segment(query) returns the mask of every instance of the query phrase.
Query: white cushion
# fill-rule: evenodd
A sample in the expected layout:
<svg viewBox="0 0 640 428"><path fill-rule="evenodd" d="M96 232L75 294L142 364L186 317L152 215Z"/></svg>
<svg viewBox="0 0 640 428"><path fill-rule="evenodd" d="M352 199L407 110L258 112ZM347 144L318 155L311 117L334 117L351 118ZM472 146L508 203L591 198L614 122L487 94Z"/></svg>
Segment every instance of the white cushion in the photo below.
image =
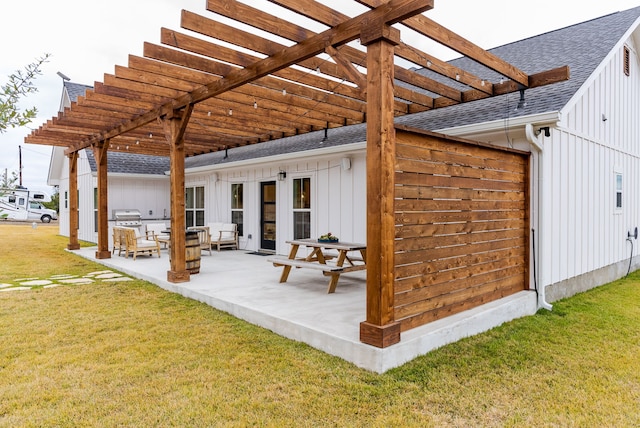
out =
<svg viewBox="0 0 640 428"><path fill-rule="evenodd" d="M155 241L151 240L143 239L138 239L136 245L138 249L145 248L156 248L157 245Z"/></svg>
<svg viewBox="0 0 640 428"><path fill-rule="evenodd" d="M221 239L226 240L230 240L235 239L235 236L236 224L231 223L231 224L224 223L222 228L223 232L222 231Z"/></svg>

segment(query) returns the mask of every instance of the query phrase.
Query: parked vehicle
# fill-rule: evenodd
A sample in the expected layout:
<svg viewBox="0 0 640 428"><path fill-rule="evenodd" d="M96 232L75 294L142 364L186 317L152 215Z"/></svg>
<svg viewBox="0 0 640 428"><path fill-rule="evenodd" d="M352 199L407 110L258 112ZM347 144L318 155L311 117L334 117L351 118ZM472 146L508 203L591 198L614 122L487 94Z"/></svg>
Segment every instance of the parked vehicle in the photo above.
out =
<svg viewBox="0 0 640 428"><path fill-rule="evenodd" d="M39 220L44 223L48 223L52 220L57 220L57 215L56 211L44 207L41 202L47 202L51 200L50 196L44 192L36 191L30 191L26 188L21 187L14 189L0 189L0 219L25 220L23 221L34 220Z"/></svg>

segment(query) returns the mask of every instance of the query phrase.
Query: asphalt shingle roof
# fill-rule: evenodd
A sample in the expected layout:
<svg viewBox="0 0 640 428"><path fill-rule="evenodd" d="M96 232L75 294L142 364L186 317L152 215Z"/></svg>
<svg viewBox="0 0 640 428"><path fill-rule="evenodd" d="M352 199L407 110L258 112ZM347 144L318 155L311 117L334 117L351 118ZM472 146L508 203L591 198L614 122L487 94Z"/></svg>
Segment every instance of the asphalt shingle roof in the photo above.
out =
<svg viewBox="0 0 640 428"><path fill-rule="evenodd" d="M75 83L68 81L64 81L63 85L66 90L68 95L71 102L75 102L79 96L84 96L85 92L89 89L93 89L93 87L87 85Z"/></svg>

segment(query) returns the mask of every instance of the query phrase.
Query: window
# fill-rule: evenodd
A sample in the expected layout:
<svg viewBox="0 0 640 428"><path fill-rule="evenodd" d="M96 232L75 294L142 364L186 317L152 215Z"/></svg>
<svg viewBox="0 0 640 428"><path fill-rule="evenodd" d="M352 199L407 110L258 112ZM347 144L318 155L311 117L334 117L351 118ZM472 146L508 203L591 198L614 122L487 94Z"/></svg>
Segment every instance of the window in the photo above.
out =
<svg viewBox="0 0 640 428"><path fill-rule="evenodd" d="M231 184L231 221L237 225L238 235L243 237L243 184L239 183Z"/></svg>
<svg viewBox="0 0 640 428"><path fill-rule="evenodd" d="M11 203L15 203L16 201L16 197L12 195L10 196L9 197L9 202Z"/></svg>
<svg viewBox="0 0 640 428"><path fill-rule="evenodd" d="M623 66L624 74L627 76L631 75L630 74L630 49L626 46L624 46L623 57Z"/></svg>
<svg viewBox="0 0 640 428"><path fill-rule="evenodd" d="M204 189L203 185L198 187L190 187L186 188L185 200L186 214L185 212L186 227L199 226L204 226L205 220L204 205Z"/></svg>
<svg viewBox="0 0 640 428"><path fill-rule="evenodd" d="M293 179L293 215L294 239L302 239L311 237L310 229L311 211L310 178Z"/></svg>
<svg viewBox="0 0 640 428"><path fill-rule="evenodd" d="M68 193L66 190L64 193L64 208L68 208Z"/></svg>
<svg viewBox="0 0 640 428"><path fill-rule="evenodd" d="M622 174L620 173L616 173L615 176L615 207L617 211L621 210L622 208Z"/></svg>

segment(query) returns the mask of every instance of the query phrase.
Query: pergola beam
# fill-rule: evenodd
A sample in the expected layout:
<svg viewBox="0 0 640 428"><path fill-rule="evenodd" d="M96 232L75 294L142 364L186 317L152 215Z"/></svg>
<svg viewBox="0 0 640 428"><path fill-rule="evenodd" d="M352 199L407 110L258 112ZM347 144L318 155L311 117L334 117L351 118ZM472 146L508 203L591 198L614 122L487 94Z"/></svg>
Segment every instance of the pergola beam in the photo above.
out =
<svg viewBox="0 0 640 428"><path fill-rule="evenodd" d="M358 16L271 56L259 61L248 67L232 71L222 79L202 86L163 105L100 134L75 147L75 150L83 149L96 142L113 137L134 129L158 118L169 115L175 110L200 102L292 65L323 52L327 46L338 46L358 38L363 25L368 22L377 22L390 25L427 10L433 8L433 0L391 0L389 3Z"/></svg>
<svg viewBox="0 0 640 428"><path fill-rule="evenodd" d="M526 73L509 63L490 53L454 32L446 28L423 15L416 15L409 18L402 23L411 29L480 63L500 74L526 87L529 85L528 77ZM371 8L377 8L383 5L388 4L388 0L355 0L359 3Z"/></svg>

